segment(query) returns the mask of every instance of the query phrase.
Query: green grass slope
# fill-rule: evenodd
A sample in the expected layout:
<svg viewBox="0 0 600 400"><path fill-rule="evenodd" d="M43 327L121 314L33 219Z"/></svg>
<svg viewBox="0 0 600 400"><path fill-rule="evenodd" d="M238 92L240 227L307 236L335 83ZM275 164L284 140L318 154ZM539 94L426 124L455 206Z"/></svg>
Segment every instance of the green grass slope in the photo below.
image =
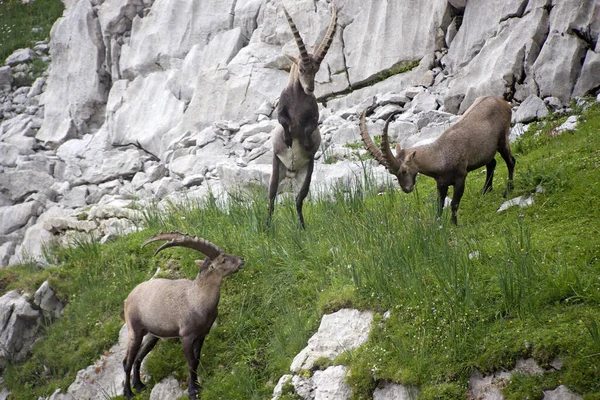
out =
<svg viewBox="0 0 600 400"><path fill-rule="evenodd" d="M18 288L32 292L47 278L67 305L62 318L44 328L44 338L35 344L30 361L5 367L5 382L18 400L50 395L58 386L64 389L73 381L76 371L85 367L116 342L121 323L119 316L125 296L137 283L150 278L159 266L170 276L195 277L194 251L172 248L152 258L154 247L140 248L141 243L155 232L177 230L208 238L230 253L245 256L247 268L224 280L218 322L206 340L201 359L202 399L268 399L279 377L287 372L292 359L316 330L322 315L347 306L391 313L389 320L377 316L369 342L333 361L351 366L349 381L356 399L369 399L378 382L389 381L419 386L423 399L465 399L469 376L476 370L486 373L511 368L519 358L532 357L545 368L557 357L564 361L563 368L540 377L515 376L503 391L510 399L542 399L542 391L563 384L590 399L600 399L600 125L600 104L595 104L582 115L578 130L556 136L554 128L565 118L540 124L511 147L517 159L514 195L530 195L541 184L545 192L533 194L534 204L525 208L514 207L498 214L507 173L499 156L494 191L480 195L486 173L477 170L469 174L456 226L450 224L448 210L439 221L435 215L435 183L421 175L416 192L407 196L396 187L378 195L367 181L339 187L332 198L321 198L305 206L306 230L298 229L293 202L285 201L276 209L272 228L266 229L266 191L236 196L226 208L211 199L201 204L190 201L163 213L148 209L144 230L108 244L82 242L72 248L55 250L57 267L41 271L30 265L0 271L1 291ZM151 385L173 372L183 384L187 376L184 358L178 340L162 341L148 358ZM137 396L146 400L150 391Z"/></svg>
<svg viewBox="0 0 600 400"><path fill-rule="evenodd" d="M0 0L0 65L3 65L7 57L16 50L22 48L33 47L36 41L42 41L49 37L50 30L55 21L62 15L64 8L63 3L59 0L33 0L29 3L25 4L20 0Z"/></svg>

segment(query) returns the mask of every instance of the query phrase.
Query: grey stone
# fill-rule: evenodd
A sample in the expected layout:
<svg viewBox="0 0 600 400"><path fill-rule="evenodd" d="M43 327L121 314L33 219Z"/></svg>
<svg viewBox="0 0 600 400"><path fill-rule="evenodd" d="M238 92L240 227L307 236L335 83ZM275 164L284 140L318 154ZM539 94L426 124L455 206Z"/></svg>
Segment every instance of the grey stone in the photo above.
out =
<svg viewBox="0 0 600 400"><path fill-rule="evenodd" d="M386 382L380 387L376 388L373 394L373 400L412 400L418 398L418 392L417 388L407 387L403 385Z"/></svg>
<svg viewBox="0 0 600 400"><path fill-rule="evenodd" d="M125 324L120 330L118 343L113 346L93 364L84 369L78 371L74 382L68 387L67 394L78 399L94 399L122 395L125 374L122 365L122 361L125 356L127 343L127 330Z"/></svg>
<svg viewBox="0 0 600 400"><path fill-rule="evenodd" d="M566 131L571 131L575 130L578 124L578 117L574 115L569 117L568 117L566 121L557 128L556 131L558 133L562 133Z"/></svg>
<svg viewBox="0 0 600 400"><path fill-rule="evenodd" d="M546 117L549 113L544 101L535 95L531 95L520 105L517 111L514 115L514 122L526 123Z"/></svg>
<svg viewBox="0 0 600 400"><path fill-rule="evenodd" d="M231 164L226 163L218 165L217 172L222 186L227 190L234 190L242 188L246 188L255 185L267 188L272 170L271 165L259 164L253 164L246 167L241 167Z"/></svg>
<svg viewBox="0 0 600 400"><path fill-rule="evenodd" d="M547 390L543 391L544 395L543 400L582 400L582 397L574 393L565 386L560 384L556 389L552 390Z"/></svg>
<svg viewBox="0 0 600 400"><path fill-rule="evenodd" d="M192 186L196 186L200 185L204 181L204 177L201 173L197 175L189 175L185 177L182 181L183 186L187 188L191 187Z"/></svg>
<svg viewBox="0 0 600 400"><path fill-rule="evenodd" d="M410 105L411 111L416 114L420 112L427 111L436 110L439 106L436 95L428 92L421 92L414 97Z"/></svg>
<svg viewBox="0 0 600 400"><path fill-rule="evenodd" d="M377 95L376 99L376 103L382 106L389 104L397 104L401 106L405 105L405 104L410 102L410 100L405 94L392 92L387 92L380 95Z"/></svg>
<svg viewBox="0 0 600 400"><path fill-rule="evenodd" d="M83 135L90 129L88 125L99 111L103 111L107 96L107 78L104 67L105 48L96 13L89 1L77 2L73 3L64 17L57 20L51 32L51 42L52 66L47 82L47 87L40 102L45 106L45 117L44 122L37 135L39 140L53 146L57 146L67 138Z"/></svg>
<svg viewBox="0 0 600 400"><path fill-rule="evenodd" d="M600 84L600 53L597 52L600 51L598 44L596 51L588 50L583 65L583 67L573 90L572 97L578 97L587 95L599 90Z"/></svg>
<svg viewBox="0 0 600 400"><path fill-rule="evenodd" d="M314 400L327 400L331 399L342 400L350 400L352 393L350 388L346 381L346 375L348 368L342 365L338 365L327 368L323 371L316 371L311 379L313 387Z"/></svg>
<svg viewBox="0 0 600 400"><path fill-rule="evenodd" d="M392 2L388 2L381 0L376 0L369 3L355 4L354 9L345 6L340 12L340 20L344 19L344 13L352 22L343 30L346 65L348 69L348 77L351 85L364 81L376 74L391 68L396 64L402 61L420 59L436 50L437 34L442 38L443 34L438 30L442 26L447 6L446 0L438 1L413 3L403 0ZM368 46L364 46L364 35L366 31L369 35L370 41ZM380 51L383 47L388 50L383 58ZM402 29L398 29L398 21L402 21Z"/></svg>
<svg viewBox="0 0 600 400"><path fill-rule="evenodd" d="M13 361L20 361L25 358L34 342L38 327L37 323L40 313L32 308L24 297L21 296L18 292L13 290L9 292L0 298L0 325L3 329L0 333L0 361L3 365L3 359L9 359Z"/></svg>
<svg viewBox="0 0 600 400"><path fill-rule="evenodd" d="M26 96L29 98L40 95L42 92L43 86L45 85L46 81L46 77L41 76L43 77L38 77L34 82L29 91Z"/></svg>
<svg viewBox="0 0 600 400"><path fill-rule="evenodd" d="M15 167L18 157L20 153L18 148L14 144L4 143L0 142L0 165L8 167Z"/></svg>
<svg viewBox="0 0 600 400"><path fill-rule="evenodd" d="M6 91L11 89L13 79L12 70L9 66L3 66L1 67L0 68L0 92L2 91Z"/></svg>
<svg viewBox="0 0 600 400"><path fill-rule="evenodd" d="M34 304L40 308L44 314L59 317L63 308L63 305L57 297L54 291L50 286L49 282L45 281L35 293L34 296Z"/></svg>
<svg viewBox="0 0 600 400"><path fill-rule="evenodd" d="M14 201L21 201L29 194L47 190L54 182L54 178L47 173L28 170L24 170L20 171L7 171L0 174L0 192L5 193L8 197Z"/></svg>
<svg viewBox="0 0 600 400"><path fill-rule="evenodd" d="M396 104L388 104L386 105L378 108L375 112L371 118L375 120L380 119L385 120L394 112L402 110L402 107Z"/></svg>
<svg viewBox="0 0 600 400"><path fill-rule="evenodd" d="M498 209L497 212L501 212L504 211L509 208L514 206L518 206L522 208L525 207L532 205L534 202L533 197L530 196L525 198L524 196L519 196L517 197L504 202Z"/></svg>
<svg viewBox="0 0 600 400"><path fill-rule="evenodd" d="M14 253L16 246L15 242L10 241L8 241L0 245L0 267L4 267L9 265L10 258Z"/></svg>
<svg viewBox="0 0 600 400"><path fill-rule="evenodd" d="M302 350L293 360L290 369L292 371L297 371L301 369L310 369L313 365L314 361L322 357L332 359L343 352L356 348L365 342L368 338L370 332L373 313L369 311L365 311L361 312L357 310L342 309L334 313L326 315L322 318L318 332L309 339L307 347Z"/></svg>
<svg viewBox="0 0 600 400"><path fill-rule="evenodd" d="M20 49L16 50L10 55L5 59L5 64L13 67L19 64L26 63L32 60L34 54L32 49L28 48L23 48L25 49Z"/></svg>
<svg viewBox="0 0 600 400"><path fill-rule="evenodd" d="M38 202L32 201L30 202L22 203L11 206L0 208L0 235L6 235L26 225L29 220L38 216L43 212L43 206Z"/></svg>
<svg viewBox="0 0 600 400"><path fill-rule="evenodd" d="M172 376L168 376L162 380L154 386L150 395L150 400L176 400L185 395L187 392L181 389L178 381Z"/></svg>

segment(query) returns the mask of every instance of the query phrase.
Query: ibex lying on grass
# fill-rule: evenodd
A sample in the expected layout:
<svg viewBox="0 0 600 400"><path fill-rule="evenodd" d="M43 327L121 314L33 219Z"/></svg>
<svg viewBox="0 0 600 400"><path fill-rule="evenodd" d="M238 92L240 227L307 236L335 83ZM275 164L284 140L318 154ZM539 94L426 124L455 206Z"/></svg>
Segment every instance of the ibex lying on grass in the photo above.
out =
<svg viewBox="0 0 600 400"><path fill-rule="evenodd" d="M304 228L304 220L302 212L303 202L308 193L314 166L314 156L320 146L321 138L318 126L319 113L314 91L315 76L331 44L336 28L336 9L333 5L332 12L332 18L327 33L314 55L309 54L295 24L285 8L284 11L300 52L300 59L291 56L292 65L288 85L281 93L277 109L280 126L275 128L273 136L273 165L269 188L269 203L268 224L270 223L279 184L286 177L296 177L303 182L296 199L296 206L300 225Z"/></svg>
<svg viewBox="0 0 600 400"><path fill-rule="evenodd" d="M373 111L373 106L366 109L361 115L360 128L362 138L371 155L391 173L396 176L403 191L409 193L414 189L417 172L432 177L436 180L439 197L438 215L441 215L449 185L455 187L451 202L452 222L457 224L457 210L464 191L466 174L485 165L487 174L482 193L492 190L492 181L496 164L495 155L498 151L506 163L508 170L508 181L504 197L512 188L513 173L516 161L511 152L508 139L510 131L511 113L511 106L501 98L491 97L479 97L455 124L449 128L434 142L426 145L403 149L397 144L395 158L391 151L387 132L389 123L397 112L393 114L387 119L382 133L381 150L376 147L368 134L365 121L367 114Z"/></svg>
<svg viewBox="0 0 600 400"><path fill-rule="evenodd" d="M144 282L135 287L124 302L124 315L128 331L128 343L127 352L123 363L125 374L124 395L129 400L134 396L130 384L130 373L133 366L133 386L138 392L145 388L140 378L140 367L143 359L153 348L160 338L181 337L184 355L188 365L189 376L188 393L190 398L195 399L198 393L197 374L201 348L205 338L217 316L221 282L224 277L234 273L244 266L245 262L242 257L224 254L220 248L205 239L174 232L161 233L150 238L143 245L160 240L169 240L156 250L155 254L166 248L176 246L188 247L200 251L207 257L200 267L199 272L195 280L180 279L176 280L156 279ZM145 343L142 345L143 336L147 336Z"/></svg>

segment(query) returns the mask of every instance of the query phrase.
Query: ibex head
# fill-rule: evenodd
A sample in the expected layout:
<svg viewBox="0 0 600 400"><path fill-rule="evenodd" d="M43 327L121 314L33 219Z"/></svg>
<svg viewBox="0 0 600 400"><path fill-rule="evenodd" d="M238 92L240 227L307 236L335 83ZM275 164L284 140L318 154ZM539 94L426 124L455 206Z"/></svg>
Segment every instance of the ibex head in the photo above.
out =
<svg viewBox="0 0 600 400"><path fill-rule="evenodd" d="M300 58L289 56L290 60L295 64L298 72L298 78L302 87L307 95L312 95L314 92L314 86L315 76L319 69L320 65L326 54L332 42L336 29L337 11L335 5L332 5L332 18L328 30L326 34L314 55L309 54L296 26L288 12L284 6L284 12L300 52Z"/></svg>
<svg viewBox="0 0 600 400"><path fill-rule="evenodd" d="M366 116L374 111L376 106L370 106L361 113L360 124L360 131L362 139L371 155L382 165L386 167L391 174L395 175L402 190L406 193L410 193L414 188L415 183L418 170L414 162L415 151L411 149L402 149L398 143L396 146L396 156L394 156L390 148L388 134L388 128L389 124L395 115L399 114L402 111L397 111L391 114L386 120L382 134L381 141L381 149L377 148L370 136L366 127Z"/></svg>

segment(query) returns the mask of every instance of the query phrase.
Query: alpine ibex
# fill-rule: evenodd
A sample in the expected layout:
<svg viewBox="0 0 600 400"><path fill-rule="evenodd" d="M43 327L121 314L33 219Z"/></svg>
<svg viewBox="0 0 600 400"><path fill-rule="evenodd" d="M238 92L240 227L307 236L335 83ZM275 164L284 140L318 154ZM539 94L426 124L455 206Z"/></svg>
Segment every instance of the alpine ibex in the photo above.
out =
<svg viewBox="0 0 600 400"><path fill-rule="evenodd" d="M381 150L377 148L368 134L365 121L367 115L375 109L373 105L363 111L360 121L360 130L362 138L368 150L375 159L397 177L400 186L405 193L411 192L414 188L417 172L435 178L439 199L438 216L441 216L448 187L455 186L451 202L452 222L457 224L457 210L464 191L467 172L486 165L487 176L482 190L483 194L491 190L496 163L495 155L498 151L506 163L508 170L508 181L504 197L512 188L513 173L516 161L511 152L509 142L511 115L511 107L505 100L495 97L479 97L455 124L443 132L437 140L426 145L403 149L397 144L395 157L391 151L387 132L389 123L398 112L393 113L386 121L382 135Z"/></svg>
<svg viewBox="0 0 600 400"><path fill-rule="evenodd" d="M217 316L221 282L223 278L236 272L246 264L242 257L224 254L223 250L207 240L175 232L158 234L148 239L141 247L158 240L169 240L156 250L155 254L168 247L180 246L194 249L203 253L207 258L200 265L199 272L195 280L181 279L176 280L154 279L142 283L135 287L124 302L124 315L128 331L128 344L127 351L123 364L125 372L124 395L128 400L134 397L130 383L130 374L133 366L133 386L138 392L145 388L140 377L140 367L144 358L153 348L160 338L181 337L184 355L187 361L189 374L188 393L190 398L195 399L198 393L197 374L201 348L205 338ZM145 335L147 340L142 344Z"/></svg>
<svg viewBox="0 0 600 400"><path fill-rule="evenodd" d="M314 93L315 76L332 42L336 28L337 13L334 5L332 11L332 16L328 31L314 55L308 53L301 37L295 24L285 8L284 12L300 52L300 58L289 57L292 62L288 84L281 93L277 109L279 126L275 128L273 136L273 163L269 189L269 201L268 224L270 223L279 184L286 177L296 177L303 182L296 199L296 207L300 225L305 226L302 211L303 202L308 194L314 166L314 156L320 146L321 138L318 126L319 114L317 102Z"/></svg>

